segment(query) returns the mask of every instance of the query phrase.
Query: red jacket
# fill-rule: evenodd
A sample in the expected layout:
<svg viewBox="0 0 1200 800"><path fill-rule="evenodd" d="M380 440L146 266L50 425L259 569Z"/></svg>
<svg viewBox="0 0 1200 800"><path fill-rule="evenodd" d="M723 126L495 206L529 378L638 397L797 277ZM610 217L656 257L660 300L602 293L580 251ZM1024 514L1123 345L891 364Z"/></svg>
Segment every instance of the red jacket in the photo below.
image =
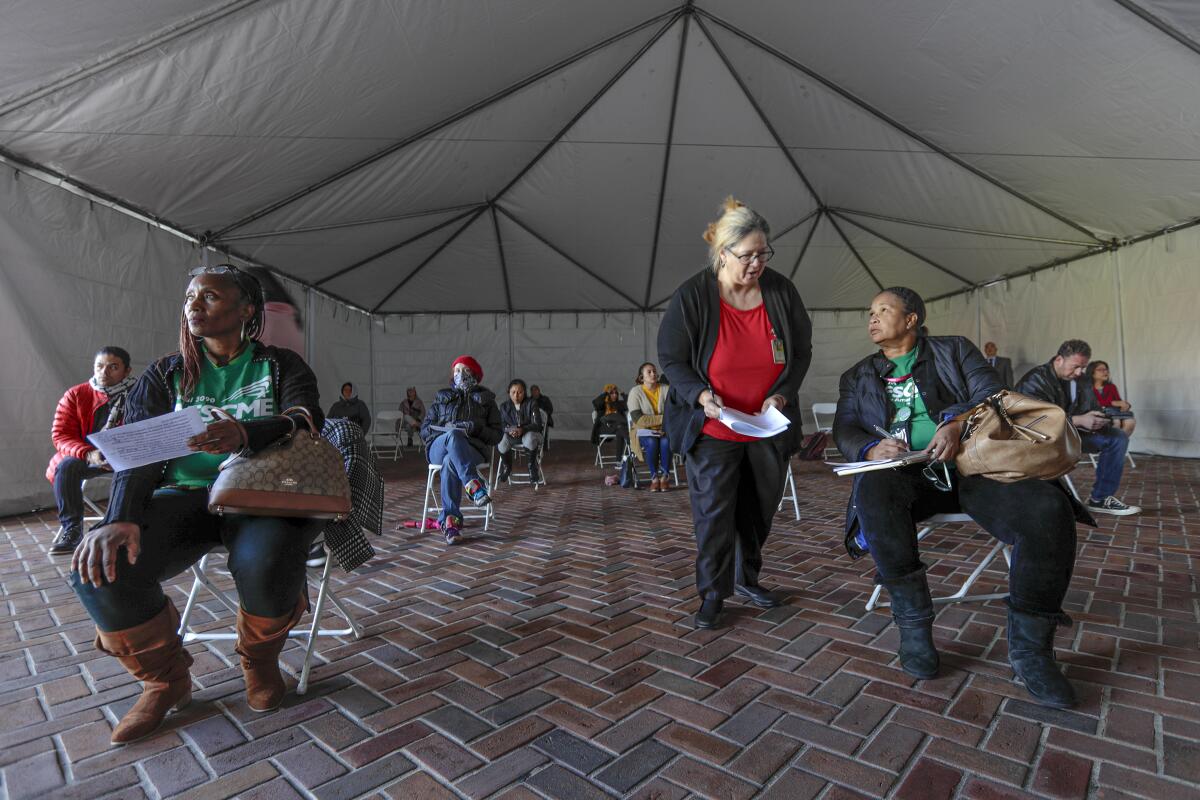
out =
<svg viewBox="0 0 1200 800"><path fill-rule="evenodd" d="M96 411L108 402L108 397L104 392L92 388L86 381L69 389L60 400L56 409L51 432L52 439L56 452L49 462L46 478L53 483L56 467L66 457L85 459L88 453L95 448L86 438L87 434L92 433Z"/></svg>

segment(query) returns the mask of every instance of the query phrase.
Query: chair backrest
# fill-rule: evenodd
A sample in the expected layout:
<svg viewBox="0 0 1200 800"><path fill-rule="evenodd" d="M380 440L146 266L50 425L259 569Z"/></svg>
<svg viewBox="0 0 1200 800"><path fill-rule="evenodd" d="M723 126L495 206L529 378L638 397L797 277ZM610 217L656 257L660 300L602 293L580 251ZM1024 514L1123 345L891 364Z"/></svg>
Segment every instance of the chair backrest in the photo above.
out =
<svg viewBox="0 0 1200 800"><path fill-rule="evenodd" d="M837 403L829 403L814 403L811 408L815 429L819 431L827 431L831 430L832 422L828 425L822 425L819 415L826 415L831 417L836 414L837 407Z"/></svg>
<svg viewBox="0 0 1200 800"><path fill-rule="evenodd" d="M379 411L375 416L376 421L396 421L402 418L403 414L398 411L385 410L383 411Z"/></svg>

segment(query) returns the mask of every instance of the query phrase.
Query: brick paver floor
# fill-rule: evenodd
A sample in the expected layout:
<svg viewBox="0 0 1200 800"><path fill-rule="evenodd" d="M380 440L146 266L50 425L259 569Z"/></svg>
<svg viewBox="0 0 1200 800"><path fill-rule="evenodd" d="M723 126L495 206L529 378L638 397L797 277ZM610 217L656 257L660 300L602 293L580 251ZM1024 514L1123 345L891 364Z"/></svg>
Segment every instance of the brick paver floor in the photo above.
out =
<svg viewBox="0 0 1200 800"><path fill-rule="evenodd" d="M1080 551L1067 607L1076 625L1060 631L1059 653L1083 700L1075 711L1036 707L1009 678L1001 602L959 604L941 610L934 633L944 657L941 678L917 684L896 667L896 636L885 611L863 612L873 574L869 559L852 563L840 545L847 484L815 464L795 464L803 521L780 514L767 549L765 579L786 595L786 606L766 612L733 601L723 630L693 631L693 564L686 490L657 494L603 486L583 444L559 443L547 459L548 489L501 488L494 531L472 527L463 545L448 550L436 536L396 526L419 513L424 464L415 456L388 465L387 533L375 541L380 556L351 576L336 572L337 588L367 629L363 640L322 640L310 692L268 715L249 712L229 642L194 646L195 701L150 739L126 748L109 748L110 729L139 690L115 662L92 649L93 628L64 582L65 562L47 558L54 516L48 512L0 520L0 768L7 797L488 798L856 798L1200 798L1200 638L1198 461L1142 458L1124 482L1124 499L1147 507L1139 517L1104 518L1098 531L1080 530ZM937 593L969 571L989 539L969 524L938 530L925 544ZM986 572L979 589L1004 587L1002 572ZM1092 469L1080 467L1075 482L1089 488ZM300 662L298 643L283 656L292 668ZM178 580L170 592L181 608L185 582Z"/></svg>

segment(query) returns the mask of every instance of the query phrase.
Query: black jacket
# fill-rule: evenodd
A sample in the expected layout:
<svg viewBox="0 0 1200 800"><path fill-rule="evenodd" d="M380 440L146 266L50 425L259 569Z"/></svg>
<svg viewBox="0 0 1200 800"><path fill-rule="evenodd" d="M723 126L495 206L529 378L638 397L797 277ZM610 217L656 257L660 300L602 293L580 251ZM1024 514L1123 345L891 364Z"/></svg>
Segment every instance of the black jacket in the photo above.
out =
<svg viewBox="0 0 1200 800"><path fill-rule="evenodd" d="M1054 370L1052 361L1033 368L1022 377L1016 388L1017 392L1041 399L1056 404L1071 416L1076 416L1102 409L1086 377L1076 381L1076 399L1072 403L1070 399L1070 381L1060 379Z"/></svg>
<svg viewBox="0 0 1200 800"><path fill-rule="evenodd" d="M607 394L603 392L592 401L595 418L593 422L591 434L591 444L598 445L599 441L601 422L605 415L606 400ZM616 405L619 413L623 421L628 417L628 409L626 400L619 395ZM624 427L624 421L621 426Z"/></svg>
<svg viewBox="0 0 1200 800"><path fill-rule="evenodd" d="M543 431L542 415L536 400L527 397L521 404L519 408L515 406L511 399L505 401L499 406L502 429L506 430L511 427L520 427L526 432L535 432L539 433Z"/></svg>
<svg viewBox="0 0 1200 800"><path fill-rule="evenodd" d="M299 405L310 411L318 432L324 423L316 377L301 356L292 351L254 342L253 361L268 361L271 365L275 407L280 410ZM176 399L174 375L183 369L183 359L179 353L173 353L151 364L128 393L124 423L128 424L169 413L175 409ZM161 462L117 473L112 487L110 505L103 524L121 521L140 523L144 509L153 491L163 479L167 462ZM251 452L259 450L292 431L292 424L282 416L244 422ZM302 417L296 416L297 421L303 424Z"/></svg>
<svg viewBox="0 0 1200 800"><path fill-rule="evenodd" d="M554 427L553 419L554 407L550 398L543 394L536 399L536 402L543 413L547 427Z"/></svg>
<svg viewBox="0 0 1200 800"><path fill-rule="evenodd" d="M341 419L347 419L357 424L362 431L364 435L369 431L371 424L371 415L367 404L355 395L348 400L340 398L333 404L326 416L330 418Z"/></svg>
<svg viewBox="0 0 1200 800"><path fill-rule="evenodd" d="M487 457L490 448L500 442L503 434L499 410L492 391L480 385L476 385L467 392L451 387L440 390L428 407L421 429L421 438L428 447L442 432L431 429L431 425L448 426L456 422L468 421L472 423L471 429L465 432L469 442L483 457Z"/></svg>
<svg viewBox="0 0 1200 800"><path fill-rule="evenodd" d="M703 408L698 404L699 395L709 387L708 366L716 346L720 321L720 298L717 277L707 268L679 286L672 298L658 330L658 350L661 367L670 384L664 407L664 428L675 452L688 453L699 436L705 420ZM797 404L797 394L811 362L811 321L793 283L779 273L767 267L760 278L760 287L770 324L783 342L786 359L785 368L767 395L782 395L787 401L782 413L792 422L788 430L773 438L785 457L798 449L802 438L800 410Z"/></svg>

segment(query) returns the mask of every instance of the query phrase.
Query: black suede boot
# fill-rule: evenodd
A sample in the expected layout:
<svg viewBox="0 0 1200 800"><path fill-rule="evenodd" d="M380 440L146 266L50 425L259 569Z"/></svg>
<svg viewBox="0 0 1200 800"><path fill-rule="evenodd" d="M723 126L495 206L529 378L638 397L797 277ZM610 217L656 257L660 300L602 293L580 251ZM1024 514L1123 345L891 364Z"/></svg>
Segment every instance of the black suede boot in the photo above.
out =
<svg viewBox="0 0 1200 800"><path fill-rule="evenodd" d="M1056 708L1070 708L1076 704L1076 696L1070 683L1060 670L1054 658L1053 645L1055 630L1059 624L1070 625L1071 621L1067 615L1060 613L1042 613L1021 611L1013 607L1010 598L1008 617L1009 660L1017 679L1040 705Z"/></svg>
<svg viewBox="0 0 1200 800"><path fill-rule="evenodd" d="M901 642L898 653L903 671L919 679L930 679L937 676L939 667L939 657L932 638L932 625L935 614L925 574L926 569L923 565L920 569L894 580L878 580L889 592L894 622L900 630Z"/></svg>

